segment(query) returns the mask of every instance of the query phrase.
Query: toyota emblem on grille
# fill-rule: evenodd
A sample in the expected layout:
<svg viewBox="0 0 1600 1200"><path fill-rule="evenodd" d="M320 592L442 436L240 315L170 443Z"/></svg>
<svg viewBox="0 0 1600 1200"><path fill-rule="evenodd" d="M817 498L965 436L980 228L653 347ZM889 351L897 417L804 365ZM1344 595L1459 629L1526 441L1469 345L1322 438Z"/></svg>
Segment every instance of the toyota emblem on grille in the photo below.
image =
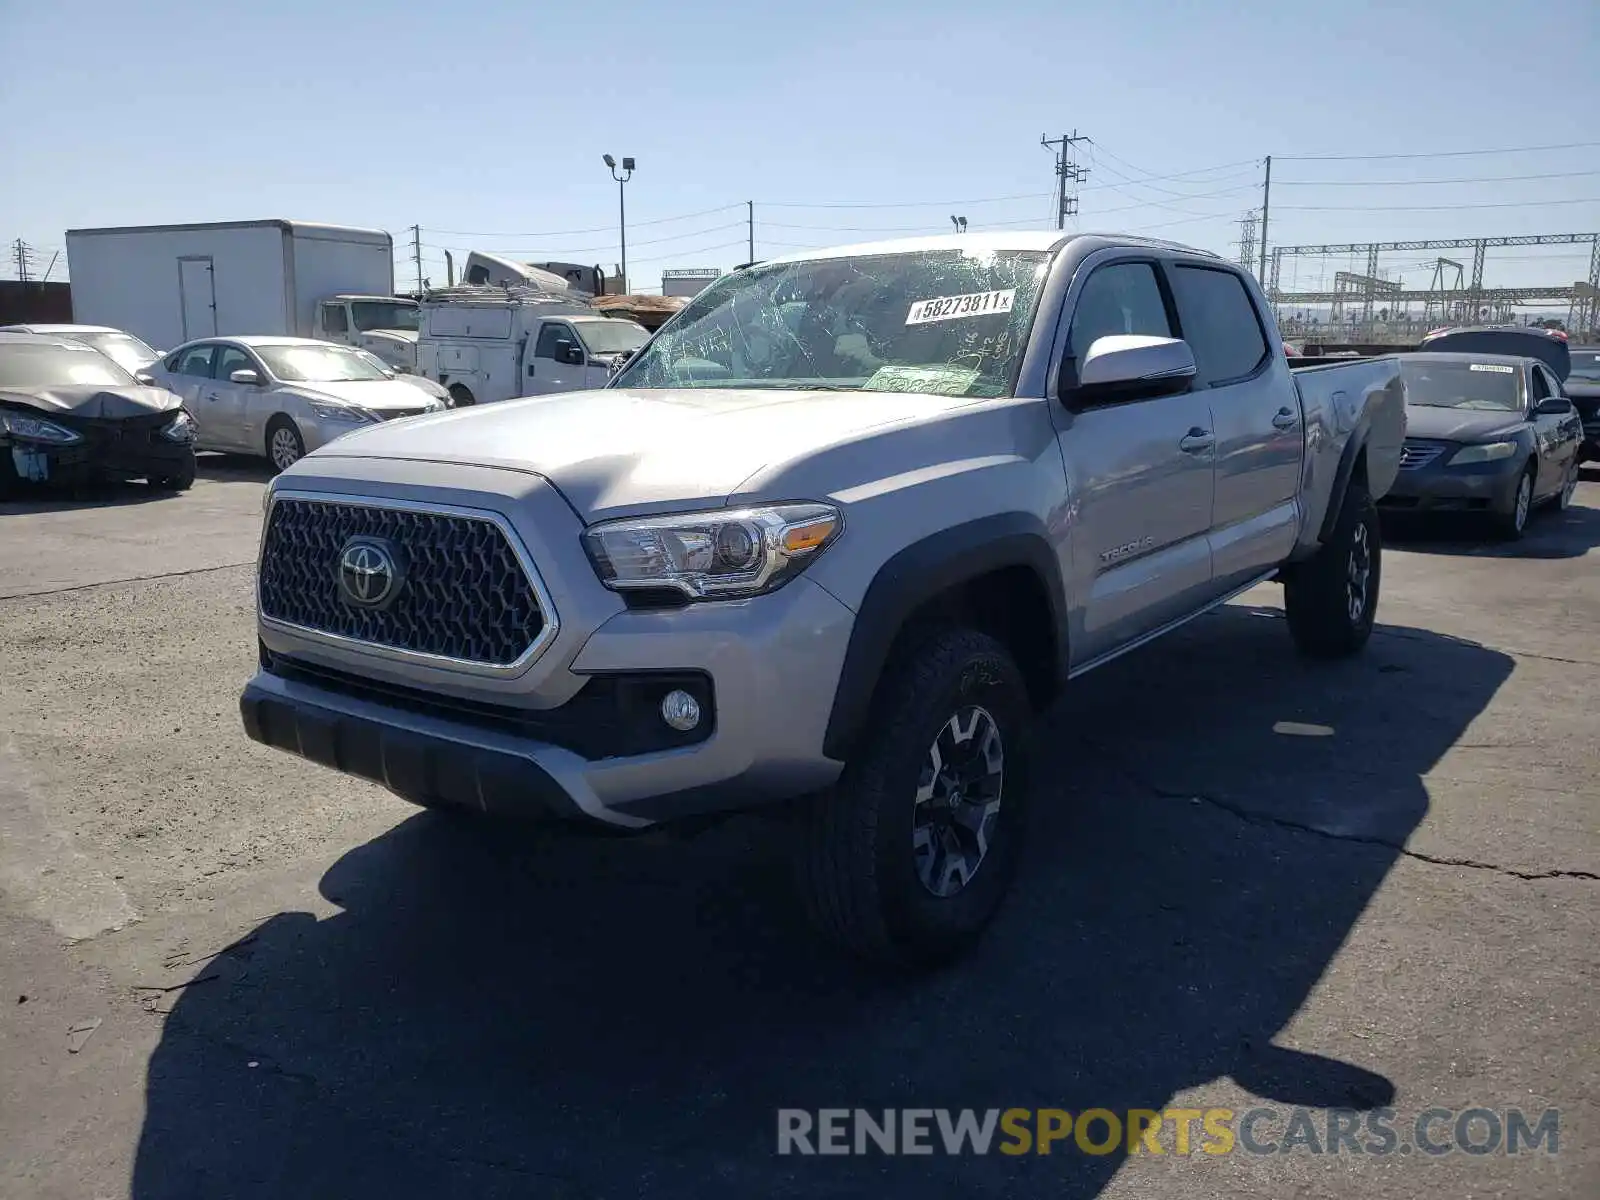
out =
<svg viewBox="0 0 1600 1200"><path fill-rule="evenodd" d="M338 581L341 594L346 603L365 608L382 607L397 593L402 580L402 571L398 554L390 544L378 539L357 537L347 541L341 552L338 564Z"/></svg>

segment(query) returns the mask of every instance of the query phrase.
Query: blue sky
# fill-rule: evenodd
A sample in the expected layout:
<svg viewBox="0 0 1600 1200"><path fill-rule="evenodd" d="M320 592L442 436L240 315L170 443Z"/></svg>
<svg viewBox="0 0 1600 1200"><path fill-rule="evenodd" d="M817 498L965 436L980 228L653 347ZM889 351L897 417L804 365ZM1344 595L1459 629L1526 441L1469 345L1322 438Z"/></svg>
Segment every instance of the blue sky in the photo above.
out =
<svg viewBox="0 0 1600 1200"><path fill-rule="evenodd" d="M1591 0L1296 3L1236 0L1230 3L892 0L755 5L686 0L587 4L463 0L442 4L83 0L52 6L0 0L0 42L10 50L0 80L0 148L10 179L0 190L0 239L27 238L48 261L69 227L283 216L385 228L404 238L420 224L427 275L442 283L442 248L614 263L618 194L600 155L635 155L640 166L628 190L631 270L637 284L657 283L661 267L729 266L745 258L744 201L755 200L757 254L948 227L951 213L979 228L1052 223L1052 159L1038 139L1074 128L1094 140L1081 148L1080 227L1149 231L1233 254L1241 213L1260 202L1260 158L1274 155L1273 244L1600 230L1600 5ZM1490 252L1491 284L1586 274L1586 247ZM1506 154L1292 161L1309 155L1409 155L1578 143L1574 149ZM1294 269L1298 287L1362 263L1305 261ZM1386 258L1388 271L1427 285L1416 253Z"/></svg>

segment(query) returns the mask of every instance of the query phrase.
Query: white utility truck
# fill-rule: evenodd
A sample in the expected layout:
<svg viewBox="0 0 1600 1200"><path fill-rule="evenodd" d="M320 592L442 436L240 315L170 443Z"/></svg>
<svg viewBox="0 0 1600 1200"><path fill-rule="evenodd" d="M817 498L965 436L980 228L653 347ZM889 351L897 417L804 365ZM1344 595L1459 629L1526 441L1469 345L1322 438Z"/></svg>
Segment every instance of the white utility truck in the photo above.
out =
<svg viewBox="0 0 1600 1200"><path fill-rule="evenodd" d="M414 371L418 316L416 301L394 296L393 240L385 231L282 220L251 221L68 230L66 240L75 321L124 329L163 351L200 337L239 335L307 336L349 344L370 351L397 370Z"/></svg>
<svg viewBox="0 0 1600 1200"><path fill-rule="evenodd" d="M416 373L447 387L454 407L605 386L617 358L640 348L651 336L645 328L632 320L604 316L580 294L530 287L461 286L430 291L422 301Z"/></svg>

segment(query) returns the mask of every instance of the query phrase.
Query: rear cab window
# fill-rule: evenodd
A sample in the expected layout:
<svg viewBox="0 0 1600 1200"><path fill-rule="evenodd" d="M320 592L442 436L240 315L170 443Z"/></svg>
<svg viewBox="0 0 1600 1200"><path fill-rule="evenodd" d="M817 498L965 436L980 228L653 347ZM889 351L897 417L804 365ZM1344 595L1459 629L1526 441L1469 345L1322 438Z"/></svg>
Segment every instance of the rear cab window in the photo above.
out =
<svg viewBox="0 0 1600 1200"><path fill-rule="evenodd" d="M1270 358L1270 349L1260 316L1241 278L1231 270L1180 263L1169 269L1183 337L1193 350L1197 366L1197 386L1215 387L1244 380L1256 373Z"/></svg>

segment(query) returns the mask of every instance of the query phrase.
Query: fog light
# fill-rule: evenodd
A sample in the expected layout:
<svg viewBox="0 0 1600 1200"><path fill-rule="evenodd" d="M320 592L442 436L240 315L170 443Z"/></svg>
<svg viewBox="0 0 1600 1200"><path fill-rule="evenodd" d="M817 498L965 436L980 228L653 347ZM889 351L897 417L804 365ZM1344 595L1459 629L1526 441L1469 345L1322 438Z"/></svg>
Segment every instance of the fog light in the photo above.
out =
<svg viewBox="0 0 1600 1200"><path fill-rule="evenodd" d="M700 706L693 696L681 689L674 689L663 697L660 708L663 720L672 728L681 732L687 732L694 729L700 722Z"/></svg>

